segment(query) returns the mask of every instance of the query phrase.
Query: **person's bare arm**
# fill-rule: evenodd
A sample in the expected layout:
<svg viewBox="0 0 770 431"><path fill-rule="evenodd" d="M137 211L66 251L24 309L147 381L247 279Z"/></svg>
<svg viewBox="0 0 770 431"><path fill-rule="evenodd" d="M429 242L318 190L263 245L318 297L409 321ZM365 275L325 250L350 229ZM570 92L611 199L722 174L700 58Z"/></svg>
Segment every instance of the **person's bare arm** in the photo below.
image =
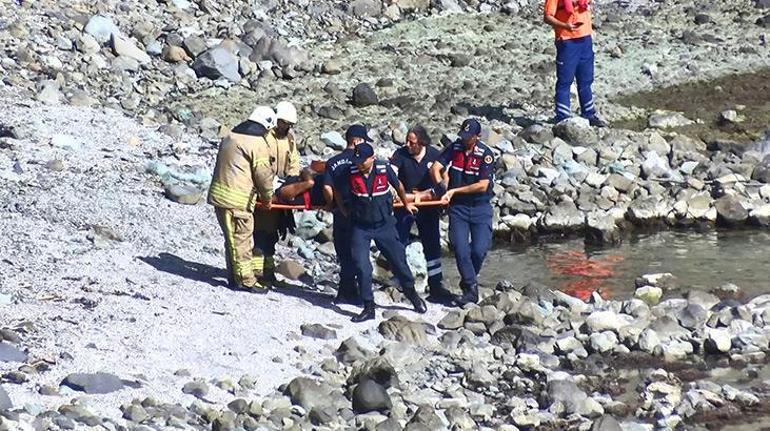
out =
<svg viewBox="0 0 770 431"><path fill-rule="evenodd" d="M472 184L448 190L442 198L446 202L450 202L453 195L456 194L469 194L482 193L486 191L489 186L489 179L484 179Z"/></svg>
<svg viewBox="0 0 770 431"><path fill-rule="evenodd" d="M408 211L410 214L414 214L418 209L413 203L409 201L403 185L399 180L398 186L396 189L399 198L404 205L404 209Z"/></svg>
<svg viewBox="0 0 770 431"><path fill-rule="evenodd" d="M434 184L441 184L444 180L444 176L442 175L442 171L444 167L440 162L434 161L430 169L431 178Z"/></svg>

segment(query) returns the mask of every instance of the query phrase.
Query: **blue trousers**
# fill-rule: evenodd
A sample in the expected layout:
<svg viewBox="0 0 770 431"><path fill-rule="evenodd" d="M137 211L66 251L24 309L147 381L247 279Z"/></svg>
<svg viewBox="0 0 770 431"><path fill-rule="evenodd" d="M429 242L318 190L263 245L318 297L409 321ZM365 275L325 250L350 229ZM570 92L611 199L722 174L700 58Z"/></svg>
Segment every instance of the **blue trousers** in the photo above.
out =
<svg viewBox="0 0 770 431"><path fill-rule="evenodd" d="M414 289L414 278L406 260L405 247L399 240L394 221L390 221L378 227L370 227L353 225L352 234L349 240L359 284L361 299L366 302L373 301L372 276L373 269L370 260L370 250L371 242L374 241L377 247L390 265L391 269L404 290Z"/></svg>
<svg viewBox="0 0 770 431"><path fill-rule="evenodd" d="M570 99L570 88L573 82L577 81L579 101L581 106L581 116L589 119L597 115L591 88L594 78L594 55L591 35L581 38L556 42L557 55L556 59L557 67L557 79L555 92L556 116L556 121L560 121L571 116Z"/></svg>
<svg viewBox="0 0 770 431"><path fill-rule="evenodd" d="M350 243L350 239L352 231L352 226L349 219L336 210L333 215L333 242L338 262L340 266L340 280L338 288L338 293L343 296L352 297L358 297L358 292L356 286L355 268Z"/></svg>
<svg viewBox="0 0 770 431"><path fill-rule="evenodd" d="M493 212L491 203L484 203L473 205L449 205L449 236L454 252L458 270L463 284L469 286L477 283L477 277L481 270L486 255L492 244L493 234Z"/></svg>
<svg viewBox="0 0 770 431"><path fill-rule="evenodd" d="M408 211L401 209L395 211L397 229L400 240L406 247L410 242L410 232L413 224L416 222L427 265L428 279L429 288L435 288L440 287L443 277L441 263L441 252L440 224L441 210L430 208L419 209L416 215L411 215Z"/></svg>

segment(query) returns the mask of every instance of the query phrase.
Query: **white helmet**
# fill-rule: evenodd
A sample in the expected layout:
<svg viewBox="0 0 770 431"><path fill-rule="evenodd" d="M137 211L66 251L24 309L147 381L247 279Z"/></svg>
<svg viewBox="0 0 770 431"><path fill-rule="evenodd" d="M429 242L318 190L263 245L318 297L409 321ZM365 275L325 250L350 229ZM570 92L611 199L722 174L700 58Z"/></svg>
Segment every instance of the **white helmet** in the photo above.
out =
<svg viewBox="0 0 770 431"><path fill-rule="evenodd" d="M292 124L296 124L298 119L297 111L295 107L291 102L285 101L280 101L276 106L276 110L277 118Z"/></svg>
<svg viewBox="0 0 770 431"><path fill-rule="evenodd" d="M257 123L262 125L267 129L271 129L275 127L277 122L276 114L273 109L268 106L257 106L249 117L249 120Z"/></svg>

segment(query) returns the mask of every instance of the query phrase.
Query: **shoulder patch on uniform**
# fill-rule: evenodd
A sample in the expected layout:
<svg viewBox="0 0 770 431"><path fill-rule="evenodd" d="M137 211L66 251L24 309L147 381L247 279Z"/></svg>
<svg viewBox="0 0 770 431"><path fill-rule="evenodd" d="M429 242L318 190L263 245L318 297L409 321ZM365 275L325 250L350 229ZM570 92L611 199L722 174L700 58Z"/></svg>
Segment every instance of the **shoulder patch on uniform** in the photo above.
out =
<svg viewBox="0 0 770 431"><path fill-rule="evenodd" d="M493 161L494 160L492 156L491 155L487 155L486 157L485 155L484 162L487 164L491 164Z"/></svg>

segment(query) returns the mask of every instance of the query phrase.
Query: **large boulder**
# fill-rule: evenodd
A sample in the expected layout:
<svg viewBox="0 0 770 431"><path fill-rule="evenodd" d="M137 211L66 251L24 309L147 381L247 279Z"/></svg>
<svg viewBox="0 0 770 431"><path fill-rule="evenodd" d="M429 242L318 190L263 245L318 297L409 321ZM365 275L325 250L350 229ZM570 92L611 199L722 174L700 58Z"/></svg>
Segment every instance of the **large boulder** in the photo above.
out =
<svg viewBox="0 0 770 431"><path fill-rule="evenodd" d="M714 205L716 209L718 217L717 221L721 224L727 226L733 226L742 224L749 218L749 211L743 206L737 197L731 195L727 195L715 201Z"/></svg>
<svg viewBox="0 0 770 431"><path fill-rule="evenodd" d="M329 405L329 396L332 391L331 387L321 382L305 377L297 377L288 384L284 392L285 395L288 396L294 405L298 405L309 411L314 408L320 408Z"/></svg>
<svg viewBox="0 0 770 431"><path fill-rule="evenodd" d="M558 233L572 232L581 229L584 225L585 219L585 215L578 209L573 201L566 199L556 205L549 208L548 212L544 215L541 221L541 226L544 231Z"/></svg>
<svg viewBox="0 0 770 431"><path fill-rule="evenodd" d="M239 82L241 78L239 71L239 62L237 57L229 50L223 47L219 46L208 50L201 55L193 62L192 67L198 77L205 77L214 80L224 78L233 82Z"/></svg>
<svg viewBox="0 0 770 431"><path fill-rule="evenodd" d="M554 135L573 145L582 146L592 146L598 142L598 136L587 120L580 117L571 117L560 122L553 127L553 131Z"/></svg>
<svg viewBox="0 0 770 431"><path fill-rule="evenodd" d="M372 380L364 379L355 388L352 397L352 403L353 411L358 414L366 413L374 411L383 412L390 410L392 407L392 402L384 386Z"/></svg>
<svg viewBox="0 0 770 431"><path fill-rule="evenodd" d="M0 342L0 363L5 362L25 362L28 358L27 354L15 347L7 343Z"/></svg>
<svg viewBox="0 0 770 431"><path fill-rule="evenodd" d="M415 345L426 345L428 341L426 330L427 324L422 322L417 322L411 321L401 316L395 316L385 321L381 322L378 328L379 332L387 339L395 341L400 341Z"/></svg>
<svg viewBox="0 0 770 431"><path fill-rule="evenodd" d="M69 375L61 382L61 386L65 386L77 391L89 394L104 394L114 392L120 390L124 387L123 381L118 377L111 374L101 372L93 374L78 373Z"/></svg>

